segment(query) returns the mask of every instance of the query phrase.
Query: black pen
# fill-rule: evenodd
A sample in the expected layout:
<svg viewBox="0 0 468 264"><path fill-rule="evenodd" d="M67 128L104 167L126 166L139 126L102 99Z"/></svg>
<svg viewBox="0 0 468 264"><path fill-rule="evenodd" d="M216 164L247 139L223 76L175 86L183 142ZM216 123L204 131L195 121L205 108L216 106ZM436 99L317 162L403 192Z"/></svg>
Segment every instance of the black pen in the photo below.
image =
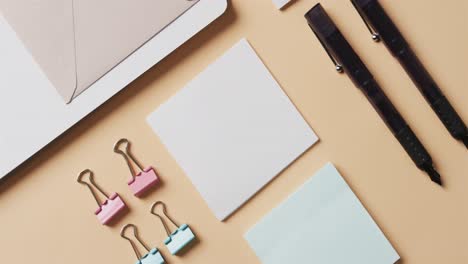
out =
<svg viewBox="0 0 468 264"><path fill-rule="evenodd" d="M468 129L458 114L454 109L413 51L396 26L377 0L351 0L372 35L373 40L377 42L382 40L391 53L396 57L437 115L450 133L455 139L461 140L468 149Z"/></svg>
<svg viewBox="0 0 468 264"><path fill-rule="evenodd" d="M433 182L442 185L441 178L437 171L434 169L432 159L429 154L416 136L382 90L372 75L344 37L320 4L316 4L312 9L307 12L305 16L311 28L327 52L329 56L335 64L337 72L346 72L356 86L360 88L365 94L376 110L416 165L420 169L426 172L430 177Z"/></svg>

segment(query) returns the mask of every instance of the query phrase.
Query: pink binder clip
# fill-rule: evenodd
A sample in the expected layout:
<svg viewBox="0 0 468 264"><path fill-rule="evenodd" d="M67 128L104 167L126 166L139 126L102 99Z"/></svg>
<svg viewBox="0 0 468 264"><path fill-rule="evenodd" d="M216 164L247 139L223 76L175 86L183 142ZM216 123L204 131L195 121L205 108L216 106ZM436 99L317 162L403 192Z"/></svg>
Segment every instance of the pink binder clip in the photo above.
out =
<svg viewBox="0 0 468 264"><path fill-rule="evenodd" d="M116 143L114 147L114 152L122 155L127 163L132 177L128 182L129 187L136 197L140 197L148 190L157 185L160 181L159 177L155 171L151 166L144 168L136 159L132 154L130 150L130 146L131 144L129 140L123 138ZM134 162L140 170L140 172L136 173L131 163ZM119 146L124 143L126 144L125 151L119 150Z"/></svg>
<svg viewBox="0 0 468 264"><path fill-rule="evenodd" d="M77 180L78 182L87 186L91 192L99 207L95 212L95 214L100 222L105 225L109 223L113 219L122 211L126 208L126 205L118 194L114 193L110 196L107 195L94 181L93 173L90 169L86 169L80 173ZM102 203L100 201L93 187L107 199ZM82 180L83 176L87 174L89 177L89 183Z"/></svg>

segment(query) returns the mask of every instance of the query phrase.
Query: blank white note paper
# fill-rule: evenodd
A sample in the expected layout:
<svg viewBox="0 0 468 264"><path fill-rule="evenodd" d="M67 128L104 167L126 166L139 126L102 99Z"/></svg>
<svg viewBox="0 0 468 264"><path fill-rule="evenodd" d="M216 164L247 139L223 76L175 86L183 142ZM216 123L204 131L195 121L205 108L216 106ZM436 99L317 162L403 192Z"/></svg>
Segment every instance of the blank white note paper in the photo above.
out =
<svg viewBox="0 0 468 264"><path fill-rule="evenodd" d="M318 138L274 79L246 40L243 39L208 67L180 91L149 116L148 122L220 221L225 219L318 140Z"/></svg>

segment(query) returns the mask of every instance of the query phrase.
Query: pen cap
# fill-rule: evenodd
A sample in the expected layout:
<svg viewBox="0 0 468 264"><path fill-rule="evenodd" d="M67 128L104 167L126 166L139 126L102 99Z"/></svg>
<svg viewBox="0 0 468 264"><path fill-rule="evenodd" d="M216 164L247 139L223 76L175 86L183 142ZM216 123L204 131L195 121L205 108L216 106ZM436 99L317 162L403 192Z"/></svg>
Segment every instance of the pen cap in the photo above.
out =
<svg viewBox="0 0 468 264"><path fill-rule="evenodd" d="M362 61L341 33L324 9L320 4L317 4L304 15L310 27L317 37L332 60L338 65L342 67L345 72L347 72L354 84L358 87L362 89L364 88L362 84L367 83L374 77L372 75L365 66Z"/></svg>
<svg viewBox="0 0 468 264"><path fill-rule="evenodd" d="M318 3L305 14L305 18L312 29L320 40L320 41L325 42L326 38L333 34L334 32L338 30L337 28L320 3Z"/></svg>
<svg viewBox="0 0 468 264"><path fill-rule="evenodd" d="M408 46L408 44L394 23L388 15L380 4L378 0L351 0L351 1L364 21L364 22L368 28L372 33L377 35L379 39L382 39L384 43L394 56L397 56L406 50Z"/></svg>

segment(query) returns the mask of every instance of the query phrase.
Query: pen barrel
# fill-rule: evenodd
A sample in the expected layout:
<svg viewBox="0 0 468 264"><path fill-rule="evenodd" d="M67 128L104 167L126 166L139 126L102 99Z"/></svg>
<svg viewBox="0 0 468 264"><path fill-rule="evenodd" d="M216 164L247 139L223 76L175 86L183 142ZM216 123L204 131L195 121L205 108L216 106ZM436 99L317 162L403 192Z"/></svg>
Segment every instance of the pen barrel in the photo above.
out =
<svg viewBox="0 0 468 264"><path fill-rule="evenodd" d="M395 136L400 143L416 165L420 169L425 170L429 167L432 167L433 162L431 157L427 151L419 140L409 126L407 126L400 130Z"/></svg>
<svg viewBox="0 0 468 264"><path fill-rule="evenodd" d="M428 166L432 166L432 159L427 151L411 129L407 124L404 119L378 85L374 79L370 79L360 87L363 91L368 99L397 139L419 169L427 169Z"/></svg>
<svg viewBox="0 0 468 264"><path fill-rule="evenodd" d="M457 139L462 140L467 137L468 133L468 129L461 118L449 102L445 97L441 97L435 102L431 105L434 110L447 129L453 137Z"/></svg>
<svg viewBox="0 0 468 264"><path fill-rule="evenodd" d="M395 56L397 56L402 66L428 102L451 135L455 138L461 140L468 135L468 129L459 115L449 102L435 82L414 53L409 48L404 48Z"/></svg>
<svg viewBox="0 0 468 264"><path fill-rule="evenodd" d="M374 79L370 79L358 87L361 89L382 119L392 132L395 135L401 130L408 126L404 119L401 115L396 109L392 103Z"/></svg>
<svg viewBox="0 0 468 264"><path fill-rule="evenodd" d="M410 47L403 36L394 23L377 0L353 0L353 2L360 13L365 19L375 30L393 56L397 58L400 63L412 80L427 100L431 103L443 96L442 92Z"/></svg>
<svg viewBox="0 0 468 264"><path fill-rule="evenodd" d="M399 50L398 53L394 54L398 59L400 63L415 84L428 102L432 104L434 102L440 98L444 96L440 89L417 57L408 47Z"/></svg>

